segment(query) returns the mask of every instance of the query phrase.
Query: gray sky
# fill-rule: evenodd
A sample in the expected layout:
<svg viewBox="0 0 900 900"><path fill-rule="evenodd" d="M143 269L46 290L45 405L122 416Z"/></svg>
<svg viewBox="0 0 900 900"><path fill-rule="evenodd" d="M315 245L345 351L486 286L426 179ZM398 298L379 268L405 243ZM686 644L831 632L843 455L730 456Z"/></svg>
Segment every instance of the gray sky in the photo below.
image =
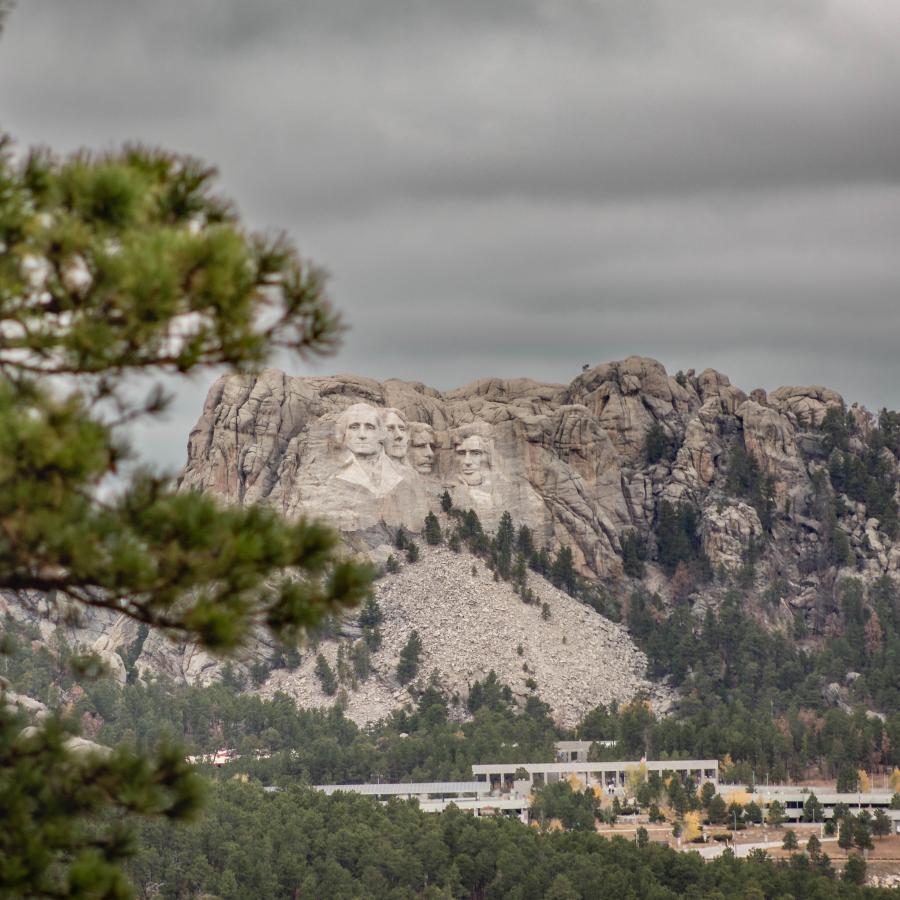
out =
<svg viewBox="0 0 900 900"><path fill-rule="evenodd" d="M285 228L304 252L332 272L331 295L352 328L339 355L312 366L281 359L288 371L400 377L447 389L490 374L568 382L582 367L635 353L657 357L669 370L716 367L744 389L820 382L872 407L900 408L900 3L895 0L439 0L153 0L18 0L0 44L0 118L22 144L45 143L62 150L140 140L200 156L221 167L221 184L253 227ZM207 386L203 378L182 389L166 427L141 436L145 453L168 466L181 465L188 430L198 415Z"/></svg>

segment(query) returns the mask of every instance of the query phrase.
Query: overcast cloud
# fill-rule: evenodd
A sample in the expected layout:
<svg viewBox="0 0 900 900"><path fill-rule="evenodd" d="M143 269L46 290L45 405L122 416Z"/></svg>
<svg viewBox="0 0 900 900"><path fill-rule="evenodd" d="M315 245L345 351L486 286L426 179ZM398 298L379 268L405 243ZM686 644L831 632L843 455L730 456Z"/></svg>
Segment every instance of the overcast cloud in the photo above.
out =
<svg viewBox="0 0 900 900"><path fill-rule="evenodd" d="M220 166L223 186L252 226L286 228L304 252L332 272L331 294L352 328L338 356L315 365L315 371L407 378L447 389L490 374L568 382L582 367L635 353L657 357L668 369L717 367L744 389L822 382L873 408L900 407L900 7L898 0L456 0L452 3L418 0L154 0L18 0L0 44L0 118L22 144L44 143L61 150L139 140L200 156ZM143 451L164 464L178 466L208 385L200 379L181 391L166 428L142 435ZM294 360L280 360L293 373L312 371Z"/></svg>

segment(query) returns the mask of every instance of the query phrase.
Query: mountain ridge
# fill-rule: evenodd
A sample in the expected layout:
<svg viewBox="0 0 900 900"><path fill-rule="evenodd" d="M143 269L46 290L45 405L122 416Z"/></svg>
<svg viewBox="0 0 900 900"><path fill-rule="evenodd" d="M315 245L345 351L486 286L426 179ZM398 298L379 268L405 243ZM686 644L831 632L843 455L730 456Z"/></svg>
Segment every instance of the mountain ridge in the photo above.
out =
<svg viewBox="0 0 900 900"><path fill-rule="evenodd" d="M900 420L893 412L875 416L822 385L744 392L715 370L670 374L652 358L631 357L584 370L565 386L526 379L481 378L446 393L416 382L374 380L352 375L292 377L272 368L257 375L225 375L213 384L190 439L180 489L211 492L227 503L266 503L288 516L321 516L341 530L348 547L385 567L400 526L418 537L429 514L440 519L440 540L456 540L466 511L472 510L486 535L469 565L507 580L514 550L502 563L496 535L507 512L517 530L526 525L532 546L516 565L528 574L485 593L510 616L508 633L526 636L557 628L539 620L526 592L554 591L550 561L562 551L570 552L574 581L556 583L578 596L597 633L615 634L620 655L636 664L608 677L615 690L595 689L595 696L622 702L635 693L655 692L657 712L672 706L671 690L653 687L645 678L645 661L626 631L595 612L627 620L636 596L652 597L653 616L686 607L697 622L740 586L743 608L768 630L779 631L812 648L847 629L841 584L855 577L868 589L900 571L900 545L896 545ZM359 721L368 721L408 695L394 674L400 648L412 630L426 642L418 686L435 670L448 695L464 698L469 685L495 667L523 701L529 695L522 672L504 658L512 644L502 632L475 660L438 654L426 604L409 616L391 595L391 583L416 571L427 582L430 558L452 559L448 550L429 550L420 569L410 565L376 583L375 596L391 597L385 648L376 662L378 691L357 684L358 697L338 697ZM123 681L129 672L202 683L222 677L222 664L195 647L175 645L159 634L141 635L135 624L91 614L78 627L57 618L69 640L99 651ZM280 649L260 641L237 666L270 694L276 684L306 703L334 703L317 685L309 655L289 673L278 663ZM360 639L351 614L318 649L332 665ZM442 594L465 592L466 571L431 590L431 616L444 624ZM611 650L589 640L584 647L571 643L553 664L563 668ZM560 721L578 718L567 706L564 677L549 699ZM57 626L45 616L40 627L47 638ZM586 683L600 686L605 678L594 673ZM457 629L467 630L460 606ZM351 437L370 427L372 437ZM874 609L859 612L868 623Z"/></svg>

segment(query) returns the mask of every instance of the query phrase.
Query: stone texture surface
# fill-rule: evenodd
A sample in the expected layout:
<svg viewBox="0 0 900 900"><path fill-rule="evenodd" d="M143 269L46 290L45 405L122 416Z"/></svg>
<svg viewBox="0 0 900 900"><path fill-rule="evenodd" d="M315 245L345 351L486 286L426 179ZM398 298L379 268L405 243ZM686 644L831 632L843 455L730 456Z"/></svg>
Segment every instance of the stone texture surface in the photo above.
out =
<svg viewBox="0 0 900 900"><path fill-rule="evenodd" d="M413 630L419 633L423 646L419 675L411 687L421 687L435 671L447 697L458 696L463 705L471 684L493 670L522 703L529 692L526 679L535 679L539 697L550 705L557 722L571 726L598 703L625 702L641 691L651 696L656 712L664 712L671 701L671 692L645 678L646 658L634 645L623 626L612 623L532 573L528 582L539 603L526 605L507 582L496 582L480 560L464 552L457 554L443 548L425 548L418 563L404 565L399 573L378 580L375 595L384 615L382 648L372 658L373 674L355 687L345 684L347 714L359 722L374 721L410 699L408 687L399 684L395 675L400 652ZM323 693L314 674L316 653L322 653L335 668L339 645L349 649L351 637L307 649L297 670L274 670L262 688L263 695L283 690L305 707L329 705L335 701ZM543 620L540 604L548 603L551 618Z"/></svg>
<svg viewBox="0 0 900 900"><path fill-rule="evenodd" d="M754 508L746 503L739 502L722 508L708 507L705 511L701 527L701 536L703 548L713 567L722 566L726 571L734 572L740 568L752 539L762 537L763 531L758 514Z"/></svg>
<svg viewBox="0 0 900 900"><path fill-rule="evenodd" d="M652 526L661 500L693 503L712 518L704 528L704 543L717 561L733 571L757 526L744 504L722 490L732 447L741 442L773 484L777 511L798 547L821 539L806 526L815 516L810 463L820 443L816 430L829 407L843 404L840 394L823 387L784 387L768 393L756 388L750 397L713 369L671 377L655 359L632 357L585 370L567 386L518 379L484 378L458 389L441 393L420 383L389 380L383 383L355 376L292 378L272 369L256 377L222 377L211 389L201 417L190 436L182 487L215 492L228 502L266 502L290 516L310 512L326 518L361 544L378 544L378 534L401 525L418 532L427 511L438 509L438 496L447 489L458 507L475 509L487 530L495 528L504 509L532 528L540 545L570 546L582 575L614 578L621 576L621 534L634 528L652 538ZM383 416L391 408L414 429L428 426L429 462L424 470L411 455L352 456L335 429L344 413L361 404ZM883 572L896 568L897 554L878 530L865 527L850 539L878 549L874 564ZM677 448L673 458L650 466L645 461L645 434L657 423ZM468 439L484 450L483 476L476 485L462 472L461 445ZM856 405L850 411L862 429L871 426L871 415Z"/></svg>

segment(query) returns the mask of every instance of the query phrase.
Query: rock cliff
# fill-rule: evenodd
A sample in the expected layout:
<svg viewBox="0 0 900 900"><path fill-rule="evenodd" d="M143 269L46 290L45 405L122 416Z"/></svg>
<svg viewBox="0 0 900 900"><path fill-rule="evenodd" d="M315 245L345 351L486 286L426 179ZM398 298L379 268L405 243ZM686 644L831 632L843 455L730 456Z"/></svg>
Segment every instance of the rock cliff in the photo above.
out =
<svg viewBox="0 0 900 900"><path fill-rule="evenodd" d="M616 582L625 577L622 537L637 534L645 545L648 576L658 576L658 526L662 503L687 504L698 512L700 543L713 573L735 574L752 560L760 578L781 579L785 597L802 611L810 595L840 576L842 566L866 579L897 572L900 556L883 503L877 510L829 476L835 452L864 457L875 418L855 404L848 411L840 394L818 385L743 392L716 370L670 374L654 359L634 357L586 369L568 385L488 378L444 393L415 382L378 382L354 376L292 377L271 369L256 377L223 377L211 388L202 414L190 437L182 487L218 493L229 503L271 503L289 517L306 511L327 517L360 545L376 549L398 525L419 532L426 512L437 509L444 490L459 509L475 509L487 531L494 530L504 510L533 531L538 545L570 547L581 575ZM370 419L375 449L354 450L347 435L347 418ZM896 508L897 456L886 448L884 488ZM840 559L829 558L837 529L850 546ZM847 431L839 448L823 427L831 421ZM652 434L662 447L655 453L647 442ZM744 460L744 472L736 474L735 456Z"/></svg>
<svg viewBox="0 0 900 900"><path fill-rule="evenodd" d="M212 492L228 503L269 503L287 516L309 514L327 519L343 532L349 545L384 564L398 526L418 534L429 511L440 513L442 497L460 510L474 509L488 534L496 529L504 511L532 531L536 547L570 548L576 570L626 604L632 590L645 586L673 602L691 602L697 611L717 603L732 581L740 579L760 620L775 629L798 625L814 640L833 626L836 585L847 574L869 581L899 572L897 497L900 421L889 414L880 428L871 414L822 386L743 392L714 370L670 374L654 359L632 357L586 369L567 385L487 378L445 393L418 383L345 376L292 378L274 369L252 376L223 376L213 385L190 439L180 489ZM523 604L507 584L483 583L467 574L473 559L433 550L422 563L380 581L377 593L386 610L385 641L375 666L380 673L346 701L357 719L385 712L400 688L389 673L411 628L421 633L427 670L435 669L452 695L493 667L518 691L524 691L521 660L508 657L522 642L540 690L561 720L569 721L593 701L626 697L644 684L642 658L622 629L561 594L550 625L535 625L536 607ZM160 671L189 682L217 677L215 661L191 648L173 649L161 636L139 637L133 624L90 617L81 642L106 655L124 679L123 648L129 648L136 671ZM276 669L262 690L285 689L309 704L323 701L308 657L291 673ZM352 630L322 648L327 659L354 636ZM528 583L538 592L555 589L531 572ZM555 655L536 650L551 633ZM260 643L255 660L265 660L272 650ZM443 516L445 535L454 524Z"/></svg>

